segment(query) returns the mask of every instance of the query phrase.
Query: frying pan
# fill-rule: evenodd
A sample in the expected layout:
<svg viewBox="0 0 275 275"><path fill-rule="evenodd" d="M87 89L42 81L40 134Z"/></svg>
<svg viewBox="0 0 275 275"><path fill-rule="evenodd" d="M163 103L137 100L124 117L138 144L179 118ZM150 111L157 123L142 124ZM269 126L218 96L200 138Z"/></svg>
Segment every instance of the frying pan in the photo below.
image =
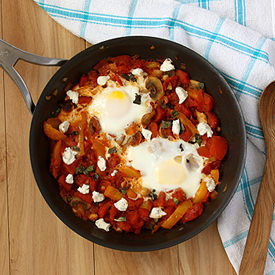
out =
<svg viewBox="0 0 275 275"><path fill-rule="evenodd" d="M98 244L111 248L128 251L150 251L169 247L184 241L196 235L212 223L222 212L229 202L237 188L243 170L246 153L246 138L244 120L240 108L234 95L228 84L217 70L204 58L190 49L176 43L166 40L152 37L138 36L123 37L110 40L97 44L81 52L69 60L45 58L22 51L1 40L0 45L0 63L20 89L22 94L29 109L33 114L29 141L31 164L37 184L45 200L56 215L68 226L77 233L87 239ZM202 215L195 220L175 227L170 230L160 230L154 234L149 231L144 231L138 235L131 233L118 233L114 231L107 232L100 230L91 222L82 220L74 215L70 206L65 203L59 194L58 185L49 172L50 152L49 141L43 133L42 123L49 117L50 113L56 110L60 101L64 98L66 85L78 83L82 74L88 72L98 62L104 58L116 56L125 54L130 55L139 55L145 59L171 58L177 67L181 63L185 64L192 78L205 83L208 92L215 98L215 111L221 121L222 135L226 137L229 145L229 151L222 164L221 171L221 184L217 186L218 195L216 199L207 204ZM61 67L48 82L35 106L26 85L14 68L18 58L29 62L42 65L56 65Z"/></svg>

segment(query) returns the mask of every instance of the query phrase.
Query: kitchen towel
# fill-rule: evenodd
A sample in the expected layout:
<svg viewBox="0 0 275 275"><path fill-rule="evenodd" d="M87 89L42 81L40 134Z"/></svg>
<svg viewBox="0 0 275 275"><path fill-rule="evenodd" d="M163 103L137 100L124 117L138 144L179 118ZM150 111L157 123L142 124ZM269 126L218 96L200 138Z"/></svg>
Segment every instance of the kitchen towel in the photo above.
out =
<svg viewBox="0 0 275 275"><path fill-rule="evenodd" d="M244 172L238 189L232 200L218 220L218 229L224 246L231 262L237 272L238 272L251 219L259 185L263 172L265 157L265 149L263 133L258 116L258 102L264 88L271 82L275 80L275 4L273 0L196 0L77 0L35 0L45 11L68 30L94 44L104 40L116 37L132 35L144 35L161 37L175 41L194 50L210 61L221 73L233 89L243 111L248 139L247 157ZM265 274L275 274L275 223L273 222L265 270Z"/></svg>

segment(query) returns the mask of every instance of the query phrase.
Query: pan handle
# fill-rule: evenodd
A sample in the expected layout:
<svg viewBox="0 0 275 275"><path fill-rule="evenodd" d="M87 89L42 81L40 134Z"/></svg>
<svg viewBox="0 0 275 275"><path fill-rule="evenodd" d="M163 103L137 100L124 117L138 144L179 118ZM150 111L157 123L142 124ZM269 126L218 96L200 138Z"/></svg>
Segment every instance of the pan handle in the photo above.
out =
<svg viewBox="0 0 275 275"><path fill-rule="evenodd" d="M10 44L0 39L0 66L8 73L11 78L17 85L21 93L30 112L33 113L35 108L35 105L33 101L30 93L27 86L24 81L20 75L15 69L14 67L18 60L22 59L23 60L30 63L48 66L62 66L68 60L64 59L48 58L33 54L27 52L17 48Z"/></svg>

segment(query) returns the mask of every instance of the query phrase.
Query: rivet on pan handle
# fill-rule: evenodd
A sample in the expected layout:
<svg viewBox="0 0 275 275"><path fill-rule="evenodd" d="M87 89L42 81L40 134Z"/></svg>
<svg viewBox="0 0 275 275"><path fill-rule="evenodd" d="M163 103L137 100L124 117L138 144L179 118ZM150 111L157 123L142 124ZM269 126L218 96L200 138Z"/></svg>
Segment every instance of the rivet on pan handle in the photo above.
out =
<svg viewBox="0 0 275 275"><path fill-rule="evenodd" d="M33 101L30 93L27 86L24 81L20 75L15 69L14 67L18 60L21 59L28 62L40 65L51 66L62 66L67 60L63 59L51 58L44 57L26 52L17 48L10 44L0 39L0 65L9 75L16 84L20 90L30 112L33 113L35 108L35 105Z"/></svg>

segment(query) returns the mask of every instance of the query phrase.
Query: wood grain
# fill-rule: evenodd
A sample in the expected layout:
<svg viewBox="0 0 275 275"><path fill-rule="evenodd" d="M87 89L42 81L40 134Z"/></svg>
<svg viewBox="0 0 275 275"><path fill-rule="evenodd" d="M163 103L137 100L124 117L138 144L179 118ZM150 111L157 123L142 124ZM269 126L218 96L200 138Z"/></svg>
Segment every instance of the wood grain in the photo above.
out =
<svg viewBox="0 0 275 275"><path fill-rule="evenodd" d="M9 264L10 260L9 255L9 246L8 223L8 208L7 195L6 158L6 138L5 115L5 109L4 100L0 100L0 211L1 215L0 224L0 243L1 247L0 254L0 269L2 274L9 274ZM4 82L3 80L4 74L2 70L0 73L0 98L4 99L5 92L4 87ZM2 10L2 2L0 2L0 10ZM0 35L2 39L2 29L0 29ZM0 12L0 19L2 23L2 15Z"/></svg>
<svg viewBox="0 0 275 275"><path fill-rule="evenodd" d="M6 74L4 78L5 88L6 117L7 127L7 153L9 213L10 247L10 274L93 274L93 245L68 229L52 212L43 199L35 183L30 165L28 143L31 117L17 88L12 82ZM75 37L51 20L32 0L16 1L3 0L3 38L12 44L31 52L42 55L69 58L76 53L85 48L85 42ZM35 101L36 101L47 81L57 69L55 68L45 68L21 62L16 66L28 85Z"/></svg>
<svg viewBox="0 0 275 275"><path fill-rule="evenodd" d="M260 100L259 109L260 118L264 133L266 144L266 160L264 173L257 198L249 231L241 264L239 275L254 274L263 274L265 266L268 247L273 215L275 199L275 187L274 183L275 173L274 166L275 168L275 154L274 156L275 148L275 80L264 91Z"/></svg>
<svg viewBox="0 0 275 275"><path fill-rule="evenodd" d="M228 259L218 233L216 223L213 224L193 238L179 245L179 261L180 275L215 275L236 274L231 264Z"/></svg>
<svg viewBox="0 0 275 275"><path fill-rule="evenodd" d="M178 246L154 252L138 253L121 252L95 245L81 238L66 227L52 212L44 201L35 183L30 165L28 146L29 130L31 117L17 88L5 73L3 87L0 92L0 98L5 97L5 101L0 101L0 151L1 155L0 180L0 207L1 213L0 228L1 258L0 262L1 274L36 274L94 274L98 275L121 274L166 274L215 274L235 274L222 246L215 224L194 238ZM31 0L0 0L3 4L2 11L4 18L2 18L3 38L10 43L27 51L46 56L64 58L69 58L76 53L90 45L62 28ZM56 70L55 68L47 68L19 62L17 68L30 88L34 101L36 102L44 86ZM7 211L6 175L8 179L8 220ZM5 172L6 160L8 171ZM0 76L0 86L3 80Z"/></svg>

